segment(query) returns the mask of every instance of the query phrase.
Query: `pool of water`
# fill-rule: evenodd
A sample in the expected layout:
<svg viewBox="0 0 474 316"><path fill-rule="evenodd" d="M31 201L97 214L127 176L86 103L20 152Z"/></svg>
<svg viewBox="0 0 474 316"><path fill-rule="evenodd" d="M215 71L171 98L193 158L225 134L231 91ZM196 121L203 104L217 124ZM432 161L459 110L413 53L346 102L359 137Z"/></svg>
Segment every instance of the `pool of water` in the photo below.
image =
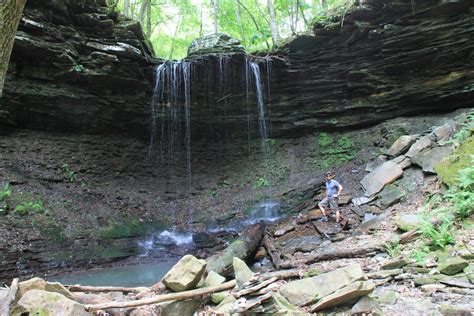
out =
<svg viewBox="0 0 474 316"><path fill-rule="evenodd" d="M165 274L177 261L168 261L164 262L159 262L143 264L105 268L88 270L68 273L63 275L50 276L47 281L57 281L68 285L73 284L77 284L93 286L120 286L127 287L150 286L158 282Z"/></svg>

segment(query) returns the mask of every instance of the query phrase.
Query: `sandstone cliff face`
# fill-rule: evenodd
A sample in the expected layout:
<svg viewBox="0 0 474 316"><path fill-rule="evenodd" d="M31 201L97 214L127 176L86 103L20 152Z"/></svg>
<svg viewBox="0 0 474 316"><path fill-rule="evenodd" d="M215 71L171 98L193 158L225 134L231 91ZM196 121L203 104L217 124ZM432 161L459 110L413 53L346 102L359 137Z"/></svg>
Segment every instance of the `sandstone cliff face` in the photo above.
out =
<svg viewBox="0 0 474 316"><path fill-rule="evenodd" d="M2 122L28 128L95 133L114 130L120 128L124 133L133 128L136 120L146 120L145 110L153 79L151 66L148 61L153 52L144 37L139 23L110 13L104 0L52 1L28 1L16 37L5 88L6 92L2 101Z"/></svg>
<svg viewBox="0 0 474 316"><path fill-rule="evenodd" d="M325 24L315 24L313 34L298 36L267 59L256 58L262 73L267 105L272 111L266 115L274 138L312 130L367 125L395 116L448 110L469 105L473 97L474 72L472 59L474 31L473 2L469 0L441 1L429 0L412 2L368 1ZM29 2L16 39L3 99L2 122L29 128L94 133L122 133L148 137L150 120L149 108L154 80L154 62L149 57L152 53L144 39L139 23L111 16L101 1L77 1ZM250 99L250 112L245 77L245 55L241 53L226 54L192 55L191 114L192 138L214 139L216 134L247 138L248 115L257 122L258 111L251 105L256 103L254 95ZM258 132L252 132L250 137L258 137Z"/></svg>

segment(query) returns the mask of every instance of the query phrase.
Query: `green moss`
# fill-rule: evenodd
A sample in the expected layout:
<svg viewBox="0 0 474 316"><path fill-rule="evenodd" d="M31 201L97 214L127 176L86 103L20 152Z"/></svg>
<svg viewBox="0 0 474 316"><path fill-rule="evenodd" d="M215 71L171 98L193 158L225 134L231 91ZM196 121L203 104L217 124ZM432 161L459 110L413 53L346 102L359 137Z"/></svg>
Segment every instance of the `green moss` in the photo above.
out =
<svg viewBox="0 0 474 316"><path fill-rule="evenodd" d="M449 156L444 159L438 164L435 166L435 170L438 175L442 181L450 186L454 186L458 184L459 176L459 171L471 165L471 156L474 155L474 137L470 136L468 141L464 143L459 147Z"/></svg>
<svg viewBox="0 0 474 316"><path fill-rule="evenodd" d="M316 269L310 269L302 275L304 276L302 277L306 278L313 277L321 274L322 272L320 270Z"/></svg>
<svg viewBox="0 0 474 316"><path fill-rule="evenodd" d="M158 228L159 225L152 223L145 223L141 222L136 218L125 218L122 222L118 222L114 220L110 220L108 226L100 233L101 239L114 239L127 238L138 237L143 236Z"/></svg>

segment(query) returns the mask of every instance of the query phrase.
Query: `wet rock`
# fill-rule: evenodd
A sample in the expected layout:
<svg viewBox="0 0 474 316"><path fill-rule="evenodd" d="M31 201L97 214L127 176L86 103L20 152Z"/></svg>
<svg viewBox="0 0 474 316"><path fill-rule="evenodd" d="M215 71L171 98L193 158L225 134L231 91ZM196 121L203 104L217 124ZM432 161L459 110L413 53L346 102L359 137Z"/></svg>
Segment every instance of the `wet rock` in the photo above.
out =
<svg viewBox="0 0 474 316"><path fill-rule="evenodd" d="M190 300L185 300L172 302L168 304L164 304L164 306L162 307L160 315L165 316L174 316L178 315L183 316L192 316L198 308L200 305L200 300L196 299L188 299Z"/></svg>
<svg viewBox="0 0 474 316"><path fill-rule="evenodd" d="M321 238L317 234L312 236L308 236L296 237L286 241L284 246L282 247L281 252L285 254L292 254L298 251L309 252L317 248L322 242Z"/></svg>
<svg viewBox="0 0 474 316"><path fill-rule="evenodd" d="M395 225L401 230L404 231L408 231L419 228L420 225L422 224L423 220L421 216L416 214L400 214L395 217L394 220Z"/></svg>
<svg viewBox="0 0 474 316"><path fill-rule="evenodd" d="M318 232L319 233L324 236L332 236L337 234L341 232L341 227L342 226L337 223L333 222L324 222L316 221L318 222L313 222L313 224L315 228Z"/></svg>
<svg viewBox="0 0 474 316"><path fill-rule="evenodd" d="M281 295L287 299L291 304L299 305L311 300L318 298L322 298L332 293L337 290L346 286L355 281L362 279L364 275L360 266L361 265L355 264L310 278L289 282L281 287L279 291Z"/></svg>
<svg viewBox="0 0 474 316"><path fill-rule="evenodd" d="M449 275L454 275L460 272L465 268L468 266L468 261L460 257L451 257L453 258L448 258L444 261L439 264L438 269L442 274Z"/></svg>
<svg viewBox="0 0 474 316"><path fill-rule="evenodd" d="M295 229L294 225L285 225L274 232L274 236L277 237L283 236L284 235L289 232L294 230Z"/></svg>
<svg viewBox="0 0 474 316"><path fill-rule="evenodd" d="M419 135L403 135L398 138L387 151L386 154L389 156L393 156L393 157L397 156L401 154L411 146L415 141L418 136Z"/></svg>
<svg viewBox="0 0 474 316"><path fill-rule="evenodd" d="M422 152L412 157L412 161L423 169L424 172L435 173L434 169L437 164L453 152L453 148L450 146L446 146L442 147L436 147Z"/></svg>
<svg viewBox="0 0 474 316"><path fill-rule="evenodd" d="M205 232L200 232L193 234L192 237L194 244L199 248L211 248L215 246L217 242L215 236L211 236L209 233Z"/></svg>
<svg viewBox="0 0 474 316"><path fill-rule="evenodd" d="M424 136L419 139L411 146L409 150L405 155L406 156L410 158L414 157L426 148L430 147L433 143L433 142L430 135L426 135L428 136Z"/></svg>
<svg viewBox="0 0 474 316"><path fill-rule="evenodd" d="M164 276L162 282L169 288L177 292L181 291L185 291L194 288L198 283L201 277L205 270L206 266L206 260L200 260L191 255L185 255L177 264L172 267L170 271Z"/></svg>
<svg viewBox="0 0 474 316"><path fill-rule="evenodd" d="M356 281L352 283L323 298L316 304L312 307L312 311L318 311L337 306L343 305L353 301L355 299L367 295L371 293L375 287L375 284L369 281Z"/></svg>
<svg viewBox="0 0 474 316"><path fill-rule="evenodd" d="M401 201L405 198L406 194L402 189L397 186L393 185L388 185L390 186L387 186L379 193L378 198L378 204L382 207L389 207Z"/></svg>
<svg viewBox="0 0 474 316"><path fill-rule="evenodd" d="M13 314L48 315L77 316L86 316L91 315L85 310L84 306L58 293L56 293L33 289L26 292L18 302L13 311Z"/></svg>
<svg viewBox="0 0 474 316"><path fill-rule="evenodd" d="M378 301L382 304L388 305L392 305L396 303L397 299L397 297L396 293L392 290L386 290L388 291L383 292L381 296L379 297Z"/></svg>
<svg viewBox="0 0 474 316"><path fill-rule="evenodd" d="M234 257L233 262L233 266L238 289L239 288L243 288L244 284L250 280L253 276L253 273L244 261L238 258Z"/></svg>
<svg viewBox="0 0 474 316"><path fill-rule="evenodd" d="M382 315L379 304L374 299L369 296L364 296L352 307L351 311L352 315L357 314L364 314L362 313L368 314L370 313L374 315Z"/></svg>
<svg viewBox="0 0 474 316"><path fill-rule="evenodd" d="M362 179L361 183L365 191L365 196L370 197L376 194L382 190L384 186L394 181L400 177L403 173L403 169L397 164L391 161L387 161L377 168L372 172L367 175Z"/></svg>
<svg viewBox="0 0 474 316"><path fill-rule="evenodd" d="M408 263L406 259L404 258L395 258L397 259L389 260L389 261L382 264L381 269L384 270L389 270L394 269L401 268L407 265Z"/></svg>
<svg viewBox="0 0 474 316"><path fill-rule="evenodd" d="M240 45L240 41L226 34L222 33L217 33L193 40L191 44L188 49L188 57L192 56L215 53L245 53L244 47Z"/></svg>

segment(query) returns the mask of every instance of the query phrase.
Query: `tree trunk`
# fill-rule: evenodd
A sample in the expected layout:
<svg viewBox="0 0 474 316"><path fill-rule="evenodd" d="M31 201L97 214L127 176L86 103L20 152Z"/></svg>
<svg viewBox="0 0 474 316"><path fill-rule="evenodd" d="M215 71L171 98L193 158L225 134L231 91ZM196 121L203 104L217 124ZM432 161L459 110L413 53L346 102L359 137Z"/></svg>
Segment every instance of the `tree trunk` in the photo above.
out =
<svg viewBox="0 0 474 316"><path fill-rule="evenodd" d="M146 20L146 36L149 40L151 37L151 29L152 31L151 24L151 0L149 0L147 1L146 12L147 17Z"/></svg>
<svg viewBox="0 0 474 316"><path fill-rule="evenodd" d="M143 28L144 25L144 21L146 10L147 5L149 1L150 0L143 0L141 4L138 17L138 20L141 24Z"/></svg>
<svg viewBox="0 0 474 316"><path fill-rule="evenodd" d="M265 34L261 29L255 18L251 12L240 0L236 0L239 5L246 11L252 20L255 26L257 31L262 35L262 39L265 38L266 35ZM266 40L265 42L268 49L270 48Z"/></svg>
<svg viewBox="0 0 474 316"><path fill-rule="evenodd" d="M129 16L129 9L130 5L129 0L124 0L124 14L125 16Z"/></svg>
<svg viewBox="0 0 474 316"><path fill-rule="evenodd" d="M301 1L299 0L297 0L297 9L299 9L299 11L300 11L305 24L305 30L308 26L308 21L304 13L304 10L301 4Z"/></svg>
<svg viewBox="0 0 474 316"><path fill-rule="evenodd" d="M241 39L244 43L246 40L245 32L244 30L241 18L241 9L239 3L235 0L234 0L236 9L236 17L237 23L240 27L241 37Z"/></svg>
<svg viewBox="0 0 474 316"><path fill-rule="evenodd" d="M218 4L218 0L214 0L214 32L217 33L218 33L218 15L219 11Z"/></svg>
<svg viewBox="0 0 474 316"><path fill-rule="evenodd" d="M279 45L278 44L279 39L278 28L276 22L276 18L275 11L273 3L273 0L267 0L267 2L269 13L270 19L269 21L272 38L273 44L275 46Z"/></svg>
<svg viewBox="0 0 474 316"><path fill-rule="evenodd" d="M263 224L255 224L245 229L241 234L241 238L235 241L228 247L221 252L212 256L207 259L207 271L213 271L224 276L228 274L232 271L232 265L234 256L244 260L254 252L262 239L265 227Z"/></svg>
<svg viewBox="0 0 474 316"><path fill-rule="evenodd" d="M326 0L320 0L320 5L322 9L326 9L327 5L327 4Z"/></svg>
<svg viewBox="0 0 474 316"><path fill-rule="evenodd" d="M0 99L2 96L3 88L12 49L16 32L26 0L9 0L0 2L0 19L0 56Z"/></svg>

